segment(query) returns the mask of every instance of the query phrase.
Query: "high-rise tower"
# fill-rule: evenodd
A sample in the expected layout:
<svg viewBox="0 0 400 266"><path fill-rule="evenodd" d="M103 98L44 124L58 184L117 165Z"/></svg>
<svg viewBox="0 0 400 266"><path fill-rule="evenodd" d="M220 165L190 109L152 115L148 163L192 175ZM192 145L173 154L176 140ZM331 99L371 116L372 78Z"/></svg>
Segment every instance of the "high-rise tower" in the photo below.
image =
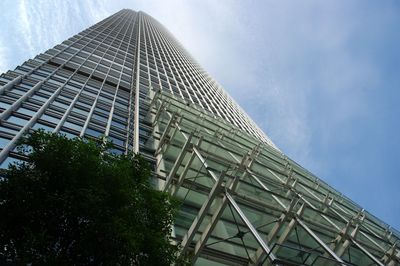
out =
<svg viewBox="0 0 400 266"><path fill-rule="evenodd" d="M182 246L183 251L192 254L194 263L201 265L287 264L298 265L400 265L399 232L373 216L283 154L220 86L208 75L163 26L145 13L122 10L45 52L0 76L0 165L3 169L12 161L25 159L14 150L17 142L25 132L39 128L72 136L96 137L104 135L113 140L115 153L141 152L153 165L155 186L183 199L184 203L175 222L174 237Z"/></svg>

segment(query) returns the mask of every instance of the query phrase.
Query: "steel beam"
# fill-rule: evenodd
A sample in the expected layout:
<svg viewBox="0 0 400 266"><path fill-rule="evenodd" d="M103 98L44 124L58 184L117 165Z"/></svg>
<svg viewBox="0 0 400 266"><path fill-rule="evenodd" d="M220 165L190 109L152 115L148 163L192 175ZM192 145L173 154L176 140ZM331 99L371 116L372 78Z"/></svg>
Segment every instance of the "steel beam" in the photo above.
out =
<svg viewBox="0 0 400 266"><path fill-rule="evenodd" d="M182 149L171 170L167 177L165 182L164 191L166 191L168 190L173 178L174 178L185 156L189 147L191 144L191 139L193 135L192 132L188 137L184 145L183 145Z"/></svg>
<svg viewBox="0 0 400 266"><path fill-rule="evenodd" d="M346 266L345 262L330 249L314 232L303 222L300 218L296 217L297 222L317 243L332 257L337 261L344 266Z"/></svg>
<svg viewBox="0 0 400 266"><path fill-rule="evenodd" d="M186 252L193 239L205 217L208 213L211 206L214 200L218 195L221 191L221 185L223 181L225 174L224 172L223 172L216 183L215 183L208 196L206 200L203 204L198 213L196 217L192 223L189 229L186 233L181 243L182 248L181 249L180 253L183 254Z"/></svg>
<svg viewBox="0 0 400 266"><path fill-rule="evenodd" d="M276 258L275 256L271 251L270 247L263 241L261 237L258 233L257 231L251 223L247 218L235 201L229 193L230 192L226 192L225 194L230 203L234 208L239 215L242 220L246 225L249 229L252 234L255 238L258 243L261 247L264 252L266 253L268 258L269 258L270 262L272 262L277 259Z"/></svg>

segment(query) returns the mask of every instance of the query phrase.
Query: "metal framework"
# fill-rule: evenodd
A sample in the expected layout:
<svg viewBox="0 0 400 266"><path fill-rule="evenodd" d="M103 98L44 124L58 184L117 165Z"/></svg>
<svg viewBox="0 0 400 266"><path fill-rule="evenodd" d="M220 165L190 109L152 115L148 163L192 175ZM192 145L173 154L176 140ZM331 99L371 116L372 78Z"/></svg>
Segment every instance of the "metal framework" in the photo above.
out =
<svg viewBox="0 0 400 266"><path fill-rule="evenodd" d="M398 237L388 233L388 227L364 210L300 166L276 149L221 119L199 108L195 108L187 102L167 92L152 93L149 112L145 119L152 122L154 130L146 145L154 147L157 153L156 171L160 187L182 199L184 205L176 222L175 229L175 236L182 246L182 252L189 252L196 263L208 265L212 261L230 265L395 265L399 264L399 257L393 256Z"/></svg>
<svg viewBox="0 0 400 266"><path fill-rule="evenodd" d="M183 205L175 223L174 236L185 254L190 253L196 265L400 265L399 232L379 220L284 155L233 100L216 81L209 76L162 25L145 13L128 10L122 10L60 44L0 76L0 168L5 168L11 162L25 158L15 150L16 143L24 133L40 128L65 134L69 137L108 137L114 142L114 153L141 152L154 166L153 185L182 199Z"/></svg>

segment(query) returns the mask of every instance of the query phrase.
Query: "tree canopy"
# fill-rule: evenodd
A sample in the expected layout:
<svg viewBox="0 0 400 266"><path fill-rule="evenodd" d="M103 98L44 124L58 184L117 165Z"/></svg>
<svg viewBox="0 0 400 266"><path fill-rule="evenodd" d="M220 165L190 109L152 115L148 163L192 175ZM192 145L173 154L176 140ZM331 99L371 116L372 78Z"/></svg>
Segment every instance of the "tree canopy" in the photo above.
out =
<svg viewBox="0 0 400 266"><path fill-rule="evenodd" d="M71 140L65 136L37 131L24 138L18 150L26 155L26 161L13 164L0 180L0 264L69 265L170 265L176 261L178 247L171 244L170 238L172 225L177 204L168 195L153 189L149 183L151 171L146 161L139 155L116 155L109 152L110 144L76 138Z"/></svg>

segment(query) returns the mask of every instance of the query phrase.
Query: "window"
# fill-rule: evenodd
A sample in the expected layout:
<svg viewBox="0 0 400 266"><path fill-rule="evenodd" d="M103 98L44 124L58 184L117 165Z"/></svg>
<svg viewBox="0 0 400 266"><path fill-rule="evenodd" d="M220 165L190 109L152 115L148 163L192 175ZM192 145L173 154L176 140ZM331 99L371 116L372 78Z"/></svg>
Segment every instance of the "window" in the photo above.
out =
<svg viewBox="0 0 400 266"><path fill-rule="evenodd" d="M7 157L0 165L0 169L7 169L10 164L16 163L22 161L12 157Z"/></svg>
<svg viewBox="0 0 400 266"><path fill-rule="evenodd" d="M59 122L60 118L56 118L56 117L45 114L43 114L40 118L40 119L51 122L52 123L58 124L57 123Z"/></svg>
<svg viewBox="0 0 400 266"><path fill-rule="evenodd" d="M118 155L120 155L124 153L124 150L118 149L119 148L114 148L110 150L110 153Z"/></svg>
<svg viewBox="0 0 400 266"><path fill-rule="evenodd" d="M75 130L79 132L80 132L83 126L81 125L76 124L68 121L67 120L64 124L65 127Z"/></svg>
<svg viewBox="0 0 400 266"><path fill-rule="evenodd" d="M95 130L91 128L87 128L85 134L92 136L96 138L100 137L100 136L104 135L104 132L100 132L97 130Z"/></svg>
<svg viewBox="0 0 400 266"><path fill-rule="evenodd" d="M11 140L3 137L0 137L0 149L4 148L10 141Z"/></svg>
<svg viewBox="0 0 400 266"><path fill-rule="evenodd" d="M17 112L23 114L30 116L33 116L36 112L32 110L22 107L21 106L18 110L17 108Z"/></svg>
<svg viewBox="0 0 400 266"><path fill-rule="evenodd" d="M78 136L74 134L66 131L64 130L60 130L59 133L66 136L69 140L70 139L77 137Z"/></svg>
<svg viewBox="0 0 400 266"><path fill-rule="evenodd" d="M121 129L126 129L126 125L125 125L114 120L113 119L111 125Z"/></svg>
<svg viewBox="0 0 400 266"><path fill-rule="evenodd" d="M36 123L32 128L36 130L41 129L43 129L48 132L52 132L54 128L54 127L49 126L41 123Z"/></svg>
<svg viewBox="0 0 400 266"><path fill-rule="evenodd" d="M110 140L110 142L111 140L113 144L121 146L125 146L124 145L125 142L122 140L118 138L111 136L109 136Z"/></svg>
<svg viewBox="0 0 400 266"><path fill-rule="evenodd" d="M7 120L8 122L22 126L26 125L28 121L29 120L18 117L14 116L10 116Z"/></svg>

